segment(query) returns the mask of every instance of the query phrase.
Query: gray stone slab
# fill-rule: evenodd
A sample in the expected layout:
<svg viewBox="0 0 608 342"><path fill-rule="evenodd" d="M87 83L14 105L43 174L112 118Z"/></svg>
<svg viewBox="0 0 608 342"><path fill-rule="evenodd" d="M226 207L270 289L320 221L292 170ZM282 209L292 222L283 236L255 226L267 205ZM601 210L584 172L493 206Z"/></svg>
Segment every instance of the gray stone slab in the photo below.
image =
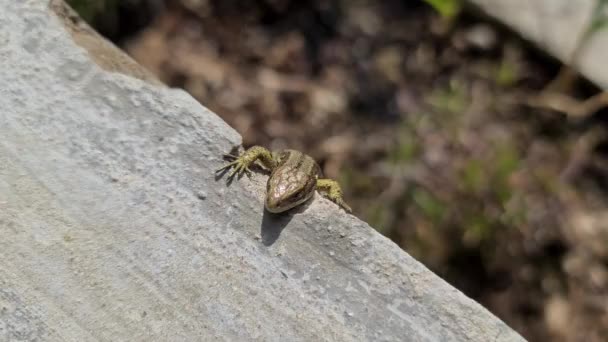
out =
<svg viewBox="0 0 608 342"><path fill-rule="evenodd" d="M332 203L317 196L309 206L291 214L277 217L263 213L264 175L241 179L228 187L223 180L216 180L213 171L223 163L221 155L242 140L230 126L181 90L169 89L143 77L137 78L112 70L83 47L44 1L0 0L0 151L0 341L206 341L215 340L238 341L522 341L520 336L475 302L463 295L363 222L341 211Z"/></svg>
<svg viewBox="0 0 608 342"><path fill-rule="evenodd" d="M571 64L573 53L579 41L589 24L598 0L467 0L467 1L521 33L523 37L535 43L540 47L566 64ZM596 32L581 51L580 56L573 66L577 69L587 78L604 88L608 90L608 70L606 66L608 62L608 28Z"/></svg>

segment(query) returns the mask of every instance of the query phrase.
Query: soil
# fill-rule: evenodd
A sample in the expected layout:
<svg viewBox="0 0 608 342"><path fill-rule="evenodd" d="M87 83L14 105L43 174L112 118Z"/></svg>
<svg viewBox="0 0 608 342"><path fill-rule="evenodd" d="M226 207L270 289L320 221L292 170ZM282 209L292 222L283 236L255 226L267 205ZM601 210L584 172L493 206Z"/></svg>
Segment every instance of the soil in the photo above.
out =
<svg viewBox="0 0 608 342"><path fill-rule="evenodd" d="M356 215L386 235L449 282L484 305L530 341L603 341L608 334L608 191L605 124L596 117L573 120L560 113L540 110L524 105L530 94L538 94L556 75L561 66L495 23L467 11L451 20L439 15L422 1L312 1L268 0L264 1L182 0L168 2L136 30L129 26L122 36L114 24L111 35L128 53L168 85L183 88L242 133L245 146L262 145L275 149L290 147L304 151L319 161L326 176L339 180ZM572 95L589 95L597 90L581 82ZM108 27L103 14L96 17L97 28ZM127 15L122 8L114 19Z"/></svg>

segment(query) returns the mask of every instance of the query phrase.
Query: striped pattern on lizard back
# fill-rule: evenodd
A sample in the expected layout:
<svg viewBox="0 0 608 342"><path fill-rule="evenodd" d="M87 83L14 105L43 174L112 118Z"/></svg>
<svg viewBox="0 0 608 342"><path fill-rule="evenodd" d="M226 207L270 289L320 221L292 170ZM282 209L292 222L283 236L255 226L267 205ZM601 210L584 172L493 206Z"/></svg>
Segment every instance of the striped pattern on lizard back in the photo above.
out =
<svg viewBox="0 0 608 342"><path fill-rule="evenodd" d="M267 192L265 206L268 211L276 213L288 210L310 199L315 190L317 180L321 173L320 167L311 157L295 150L286 150L276 153L277 166L272 171L267 183Z"/></svg>
<svg viewBox="0 0 608 342"><path fill-rule="evenodd" d="M229 181L236 176L240 177L244 174L250 175L250 166L257 161L272 172L267 183L267 191L265 205L266 210L273 213L281 213L299 205L310 199L316 190L320 190L323 196L337 204L347 212L352 212L351 208L345 203L340 185L334 180L321 178L321 170L317 163L309 156L295 150L288 150L272 152L262 146L252 146L239 156L228 155L233 161L216 170L216 174L232 169L228 177Z"/></svg>

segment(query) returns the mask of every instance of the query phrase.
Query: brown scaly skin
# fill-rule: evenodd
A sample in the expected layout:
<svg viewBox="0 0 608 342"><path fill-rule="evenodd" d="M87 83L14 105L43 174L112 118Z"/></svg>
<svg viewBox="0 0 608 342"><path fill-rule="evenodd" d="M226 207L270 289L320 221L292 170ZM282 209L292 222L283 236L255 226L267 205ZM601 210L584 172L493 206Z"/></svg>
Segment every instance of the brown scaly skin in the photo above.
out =
<svg viewBox="0 0 608 342"><path fill-rule="evenodd" d="M236 159L216 171L220 172L234 168L228 177L231 179L235 176L250 175L249 167L255 162L259 160L264 167L271 171L267 184L267 190L265 206L268 211L274 213L284 212L305 202L313 196L315 189L323 192L325 197L336 203L346 211L352 213L351 208L344 202L341 188L336 181L329 179L320 179L321 171L317 163L309 156L294 150L285 150L272 153L264 147L256 146L250 148L238 157L230 156Z"/></svg>

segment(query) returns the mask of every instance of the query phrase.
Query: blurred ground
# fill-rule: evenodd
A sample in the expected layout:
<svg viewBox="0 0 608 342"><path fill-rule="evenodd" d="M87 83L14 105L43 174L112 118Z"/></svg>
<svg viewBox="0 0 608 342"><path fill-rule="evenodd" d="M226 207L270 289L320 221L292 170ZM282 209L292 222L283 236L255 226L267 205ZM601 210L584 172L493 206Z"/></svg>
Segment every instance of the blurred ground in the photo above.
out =
<svg viewBox="0 0 608 342"><path fill-rule="evenodd" d="M465 13L451 20L419 1L320 1L271 0L261 1L184 0L164 2L158 0L102 1L96 10L80 1L71 2L102 31L170 86L183 88L222 117L243 135L245 146L256 144L277 148L289 147L305 151L320 161L326 175L339 179L357 216L365 220L455 286L484 305L531 341L603 341L608 334L608 145L604 123L598 116L574 121L559 113L538 110L523 105L530 94L537 94L555 77L560 66L493 23ZM581 81L572 95L587 96L597 90Z"/></svg>

